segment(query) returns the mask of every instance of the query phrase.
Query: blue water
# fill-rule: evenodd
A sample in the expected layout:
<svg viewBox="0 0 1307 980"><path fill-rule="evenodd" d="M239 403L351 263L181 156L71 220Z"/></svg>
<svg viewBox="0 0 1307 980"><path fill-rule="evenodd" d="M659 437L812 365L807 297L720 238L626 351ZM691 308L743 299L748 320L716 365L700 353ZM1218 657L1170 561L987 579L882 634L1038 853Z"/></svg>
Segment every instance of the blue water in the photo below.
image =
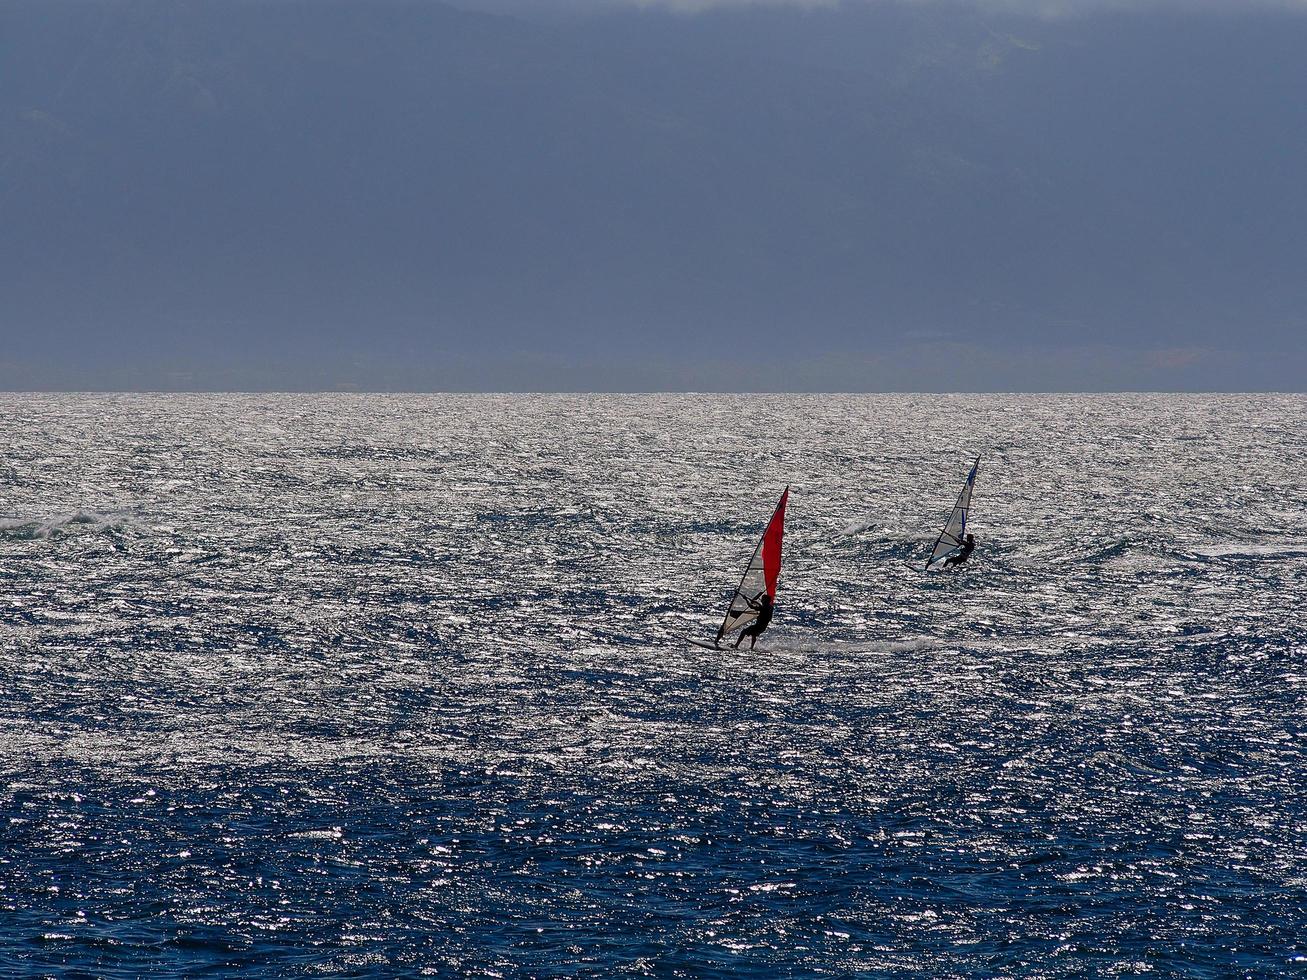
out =
<svg viewBox="0 0 1307 980"><path fill-rule="evenodd" d="M0 408L0 974L111 977L188 974L216 976L1286 976L1307 974L1307 480L1307 397L73 396L1 395ZM793 484L776 621L754 652L699 650L683 638L708 637L784 484ZM920 568L974 455L983 454L972 519L980 547L958 576L924 576Z"/></svg>

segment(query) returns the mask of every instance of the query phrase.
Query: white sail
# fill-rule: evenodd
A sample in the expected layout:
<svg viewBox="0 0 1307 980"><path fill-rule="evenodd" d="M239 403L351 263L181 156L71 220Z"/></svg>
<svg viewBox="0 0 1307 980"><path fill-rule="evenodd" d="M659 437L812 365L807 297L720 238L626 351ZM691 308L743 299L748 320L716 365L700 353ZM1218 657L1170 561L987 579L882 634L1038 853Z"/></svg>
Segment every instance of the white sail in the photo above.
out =
<svg viewBox="0 0 1307 980"><path fill-rule="evenodd" d="M978 470L979 456L973 465L945 527L936 542L927 563L928 570L955 553L962 547L967 531L967 523L973 489Z"/></svg>

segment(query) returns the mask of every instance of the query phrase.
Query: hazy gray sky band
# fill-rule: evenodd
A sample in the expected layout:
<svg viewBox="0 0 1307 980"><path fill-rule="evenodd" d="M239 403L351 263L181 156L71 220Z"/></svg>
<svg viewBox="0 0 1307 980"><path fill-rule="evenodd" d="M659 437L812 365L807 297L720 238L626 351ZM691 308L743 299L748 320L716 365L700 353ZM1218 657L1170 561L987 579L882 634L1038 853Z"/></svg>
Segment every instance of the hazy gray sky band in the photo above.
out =
<svg viewBox="0 0 1307 980"><path fill-rule="evenodd" d="M1145 4L1126 17L1007 17L959 0L853 2L818 9L749 5L689 14L616 2L601 16L552 17L562 0L517 0L520 16L487 16L488 0L268 0L97 0L93 3L5 0L0 40L0 276L0 388L110 388L955 389L1287 389L1307 379L1307 99L1307 16L1261 4L1211 4L1238 16L1189 16L1190 4Z"/></svg>
<svg viewBox="0 0 1307 980"><path fill-rule="evenodd" d="M1307 12L1307 0L457 0L457 4L468 9L517 7L554 8L578 10L606 8L666 8L689 12L713 9L782 7L830 9L863 5L942 5L965 6L1006 14L1024 14L1042 17L1065 17L1104 11L1152 11L1163 10L1187 12L1211 11L1236 13L1260 9L1274 9Z"/></svg>

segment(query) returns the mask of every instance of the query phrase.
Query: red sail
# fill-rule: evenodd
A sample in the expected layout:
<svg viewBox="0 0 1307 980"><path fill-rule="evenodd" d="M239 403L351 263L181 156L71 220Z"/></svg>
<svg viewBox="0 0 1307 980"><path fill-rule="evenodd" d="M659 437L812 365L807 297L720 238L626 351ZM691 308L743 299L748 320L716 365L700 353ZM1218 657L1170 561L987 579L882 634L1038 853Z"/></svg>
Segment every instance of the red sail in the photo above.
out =
<svg viewBox="0 0 1307 980"><path fill-rule="evenodd" d="M775 599L781 564L784 515L789 493L788 487L780 500L761 539L757 544L733 597L717 636L717 641L757 619L760 608L758 601L764 592Z"/></svg>
<svg viewBox="0 0 1307 980"><path fill-rule="evenodd" d="M767 594L775 600L782 559L782 546L785 511L789 493L788 487L783 494L764 534L762 546L762 556Z"/></svg>

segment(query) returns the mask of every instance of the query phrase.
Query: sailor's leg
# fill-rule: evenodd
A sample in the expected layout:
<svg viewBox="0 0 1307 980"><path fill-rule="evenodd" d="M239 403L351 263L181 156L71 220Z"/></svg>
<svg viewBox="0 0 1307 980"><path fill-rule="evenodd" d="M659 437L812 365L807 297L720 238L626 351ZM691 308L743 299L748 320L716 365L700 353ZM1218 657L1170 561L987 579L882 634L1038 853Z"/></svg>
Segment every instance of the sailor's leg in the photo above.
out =
<svg viewBox="0 0 1307 980"><path fill-rule="evenodd" d="M751 645L750 649L752 650L756 645L756 641L759 634L753 634L751 637Z"/></svg>

